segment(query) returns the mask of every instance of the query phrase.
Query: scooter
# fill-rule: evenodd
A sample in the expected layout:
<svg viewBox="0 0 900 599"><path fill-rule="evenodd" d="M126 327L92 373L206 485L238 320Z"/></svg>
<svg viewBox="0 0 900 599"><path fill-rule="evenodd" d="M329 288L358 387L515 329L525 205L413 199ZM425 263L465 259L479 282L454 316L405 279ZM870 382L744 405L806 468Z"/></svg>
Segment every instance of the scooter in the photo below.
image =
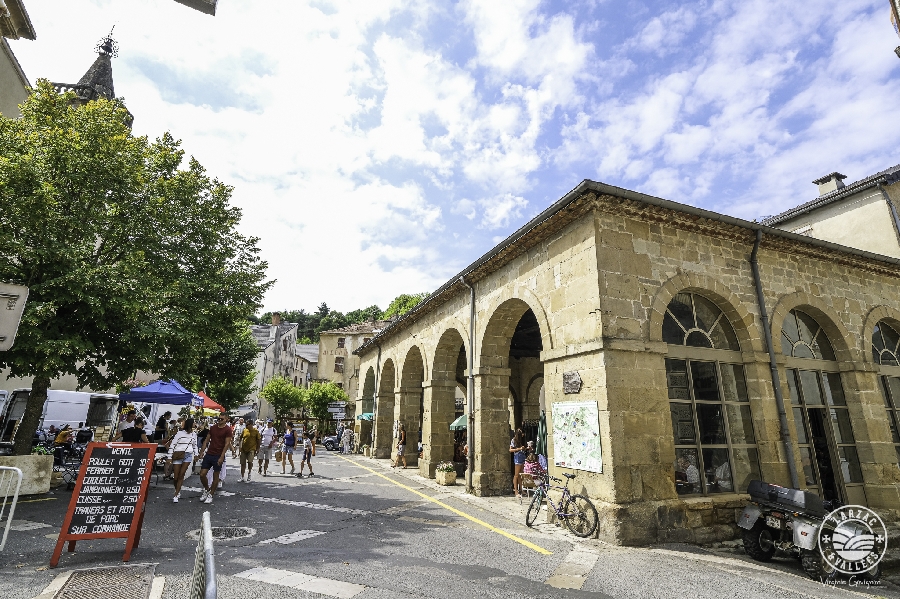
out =
<svg viewBox="0 0 900 599"><path fill-rule="evenodd" d="M745 551L753 559L763 562L769 562L778 550L800 559L803 569L815 581L833 580L838 573L824 559L818 549L818 534L826 515L842 505L836 500L825 500L811 492L788 488L755 480L750 482L748 489L751 501L744 509L737 524L742 530L742 539ZM866 573L870 579L877 580L881 573L877 566Z"/></svg>

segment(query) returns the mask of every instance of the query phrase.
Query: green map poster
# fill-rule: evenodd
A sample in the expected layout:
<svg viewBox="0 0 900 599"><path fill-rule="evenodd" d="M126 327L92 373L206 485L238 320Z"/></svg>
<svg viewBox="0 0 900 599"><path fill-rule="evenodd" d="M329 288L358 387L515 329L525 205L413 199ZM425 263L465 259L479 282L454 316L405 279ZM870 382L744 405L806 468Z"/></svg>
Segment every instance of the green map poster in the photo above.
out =
<svg viewBox="0 0 900 599"><path fill-rule="evenodd" d="M552 431L554 443L554 462L556 466L600 473L602 469L602 460L599 427L599 412L596 400L584 402L557 402L552 404Z"/></svg>

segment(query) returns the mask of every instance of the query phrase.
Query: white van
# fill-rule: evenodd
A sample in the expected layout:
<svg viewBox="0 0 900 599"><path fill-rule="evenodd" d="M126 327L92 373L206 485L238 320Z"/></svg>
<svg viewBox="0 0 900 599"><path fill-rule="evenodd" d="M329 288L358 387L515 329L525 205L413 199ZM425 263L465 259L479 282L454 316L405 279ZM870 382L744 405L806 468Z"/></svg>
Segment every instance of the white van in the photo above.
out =
<svg viewBox="0 0 900 599"><path fill-rule="evenodd" d="M114 422L118 404L118 397L114 395L55 390L48 390L48 398L44 405L39 428L48 428L52 425L58 429L67 424L76 431L85 426L110 426ZM31 389L15 389L0 412L0 442L12 442L19 422L24 414Z"/></svg>

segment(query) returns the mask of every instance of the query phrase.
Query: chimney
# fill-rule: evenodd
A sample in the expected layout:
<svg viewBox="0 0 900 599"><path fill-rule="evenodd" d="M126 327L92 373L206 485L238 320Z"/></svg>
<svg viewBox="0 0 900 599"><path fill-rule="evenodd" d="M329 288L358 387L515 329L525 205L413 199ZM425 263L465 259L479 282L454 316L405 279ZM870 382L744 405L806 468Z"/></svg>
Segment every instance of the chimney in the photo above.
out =
<svg viewBox="0 0 900 599"><path fill-rule="evenodd" d="M276 326L281 324L281 316L280 312L274 312L272 315L272 325Z"/></svg>
<svg viewBox="0 0 900 599"><path fill-rule="evenodd" d="M820 197L839 189L845 187L843 180L847 177L839 172L834 172L813 181L818 187Z"/></svg>

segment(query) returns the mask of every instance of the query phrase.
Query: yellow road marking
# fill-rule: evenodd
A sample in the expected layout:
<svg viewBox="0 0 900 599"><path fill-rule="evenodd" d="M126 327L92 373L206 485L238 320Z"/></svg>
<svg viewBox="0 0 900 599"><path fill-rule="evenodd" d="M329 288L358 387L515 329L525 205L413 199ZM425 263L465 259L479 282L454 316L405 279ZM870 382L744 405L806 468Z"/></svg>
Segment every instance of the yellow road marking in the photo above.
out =
<svg viewBox="0 0 900 599"><path fill-rule="evenodd" d="M42 499L23 500L16 502L20 504L23 503L39 502L46 501L55 500L58 498L40 498Z"/></svg>
<svg viewBox="0 0 900 599"><path fill-rule="evenodd" d="M544 555L551 555L552 552L505 531L497 528L483 521L416 490L408 486L398 482L368 467L358 463L357 461L338 455L338 457L370 472L392 483L448 510L475 523Z"/></svg>

